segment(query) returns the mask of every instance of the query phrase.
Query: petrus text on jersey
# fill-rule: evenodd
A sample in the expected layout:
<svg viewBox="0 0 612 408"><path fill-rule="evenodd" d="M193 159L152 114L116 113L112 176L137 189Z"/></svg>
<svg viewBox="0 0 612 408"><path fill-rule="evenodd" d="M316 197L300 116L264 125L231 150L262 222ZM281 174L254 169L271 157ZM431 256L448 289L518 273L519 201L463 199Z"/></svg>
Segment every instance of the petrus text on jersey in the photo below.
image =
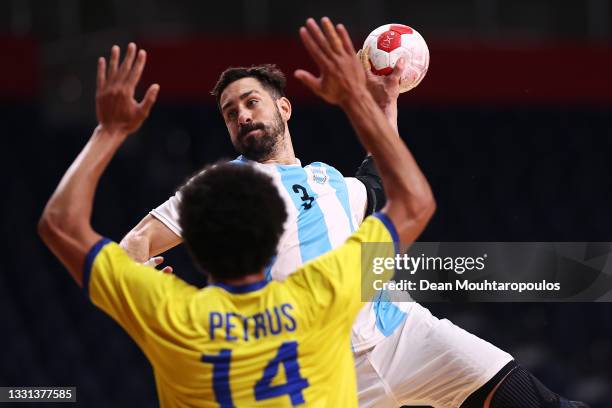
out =
<svg viewBox="0 0 612 408"><path fill-rule="evenodd" d="M285 303L281 305L269 308L262 312L249 316L244 316L240 314L232 312L221 312L211 311L209 314L209 331L211 340L216 338L223 337L228 341L237 341L241 336L244 341L248 341L253 337L256 339L273 335L277 335L283 332L292 332L296 330L297 324L295 319L292 315L293 307L290 303Z"/></svg>

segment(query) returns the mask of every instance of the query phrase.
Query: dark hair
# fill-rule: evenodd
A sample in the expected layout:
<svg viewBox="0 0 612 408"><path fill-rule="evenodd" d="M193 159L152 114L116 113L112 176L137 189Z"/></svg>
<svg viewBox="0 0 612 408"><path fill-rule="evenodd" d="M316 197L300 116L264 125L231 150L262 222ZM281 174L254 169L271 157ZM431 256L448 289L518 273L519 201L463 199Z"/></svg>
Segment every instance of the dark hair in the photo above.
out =
<svg viewBox="0 0 612 408"><path fill-rule="evenodd" d="M285 96L284 91L286 84L286 80L285 76L281 70L273 64L265 64L249 67L231 67L223 71L213 89L210 93L215 96L218 106L220 106L220 97L225 88L232 83L240 79L251 77L257 79L260 83L269 93L275 99Z"/></svg>
<svg viewBox="0 0 612 408"><path fill-rule="evenodd" d="M208 167L189 180L180 188L181 198L179 206L179 223L185 243L196 265L215 279L221 282L259 272L270 260L275 253L287 215L284 203L270 177L247 163L218 163Z"/></svg>

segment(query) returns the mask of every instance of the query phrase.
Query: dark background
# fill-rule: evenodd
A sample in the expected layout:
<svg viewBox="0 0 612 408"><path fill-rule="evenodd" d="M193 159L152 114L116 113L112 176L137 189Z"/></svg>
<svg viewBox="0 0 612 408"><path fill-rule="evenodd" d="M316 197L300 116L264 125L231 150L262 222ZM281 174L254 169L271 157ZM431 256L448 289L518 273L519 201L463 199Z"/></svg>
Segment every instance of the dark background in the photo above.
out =
<svg viewBox="0 0 612 408"><path fill-rule="evenodd" d="M222 69L230 65L276 62L290 76L294 67L313 67L297 39L297 29L306 17L327 15L346 24L358 45L369 31L384 23L397 22L414 26L429 42L432 62L427 77L417 89L400 97L399 131L427 175L438 202L438 211L421 239L427 241L612 241L611 187L612 119L612 6L608 0L565 2L550 0L397 1L315 2L264 1L214 2L143 0L129 2L68 0L38 1L13 0L0 2L0 114L4 199L0 201L4 254L0 285L1 350L0 385L77 385L79 405L89 407L152 406L157 403L152 373L144 356L113 321L93 307L35 234L36 222L49 195L96 125L93 98L96 56L107 55L111 45L135 40L149 51L149 63L143 83L160 82L160 98L144 128L121 148L99 186L93 223L98 230L117 241L150 210L171 195L176 185L205 163L234 155L223 123L208 92ZM557 392L600 408L612 406L612 321L609 304L514 304L428 305L437 316L447 318L508 351ZM343 112L314 98L290 77L287 93L295 108L290 124L296 153L303 163L325 161L350 176L364 155ZM205 281L193 270L183 248L176 248L167 255L177 274L200 286Z"/></svg>

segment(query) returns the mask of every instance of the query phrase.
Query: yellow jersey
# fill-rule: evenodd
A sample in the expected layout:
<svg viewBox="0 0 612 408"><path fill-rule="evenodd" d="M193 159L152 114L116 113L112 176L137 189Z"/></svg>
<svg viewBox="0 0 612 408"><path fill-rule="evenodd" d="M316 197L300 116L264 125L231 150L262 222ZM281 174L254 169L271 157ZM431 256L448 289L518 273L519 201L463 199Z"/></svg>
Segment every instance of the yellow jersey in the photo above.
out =
<svg viewBox="0 0 612 408"><path fill-rule="evenodd" d="M397 235L389 219L383 213L369 217L343 245L304 265L283 282L263 281L248 285L234 286L218 283L199 289L170 274L166 274L133 261L117 244L107 239L100 240L90 251L85 262L83 286L93 303L117 321L141 348L152 365L161 407L231 407L272 406L357 407L356 377L350 342L351 325L362 304L361 282L362 242L397 242Z"/></svg>

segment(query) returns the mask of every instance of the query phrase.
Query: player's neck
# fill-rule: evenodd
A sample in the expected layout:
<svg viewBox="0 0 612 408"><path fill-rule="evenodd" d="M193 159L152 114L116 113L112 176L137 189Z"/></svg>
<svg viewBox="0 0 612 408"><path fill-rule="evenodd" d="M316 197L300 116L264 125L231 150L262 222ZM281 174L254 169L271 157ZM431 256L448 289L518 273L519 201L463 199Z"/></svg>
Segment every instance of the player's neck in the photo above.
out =
<svg viewBox="0 0 612 408"><path fill-rule="evenodd" d="M276 150L273 156L265 160L261 161L262 164L271 164L292 165L297 164L297 162L292 144L290 133L287 127L282 141Z"/></svg>
<svg viewBox="0 0 612 408"><path fill-rule="evenodd" d="M240 286L247 285L259 282L265 280L265 275L263 271L254 274L250 274L242 277L241 278L231 279L217 280L209 276L210 283L220 283L233 286Z"/></svg>

